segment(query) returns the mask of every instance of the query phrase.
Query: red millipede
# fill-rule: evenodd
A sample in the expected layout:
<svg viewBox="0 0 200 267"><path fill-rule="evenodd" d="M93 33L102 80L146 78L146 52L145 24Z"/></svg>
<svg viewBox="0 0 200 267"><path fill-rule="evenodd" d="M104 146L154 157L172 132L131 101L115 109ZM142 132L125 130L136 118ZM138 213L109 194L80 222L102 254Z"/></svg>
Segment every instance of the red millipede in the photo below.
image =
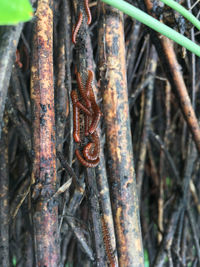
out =
<svg viewBox="0 0 200 267"><path fill-rule="evenodd" d="M92 116L92 114L80 101L79 103L78 96L75 90L74 89L71 93L71 96L73 104L75 105L80 109L86 114L89 116Z"/></svg>
<svg viewBox="0 0 200 267"><path fill-rule="evenodd" d="M72 92L71 90L71 95L73 106L73 135L75 142L79 143L80 141L80 125L79 116L80 114L78 106L76 104L78 100L78 98L77 93L73 90Z"/></svg>
<svg viewBox="0 0 200 267"><path fill-rule="evenodd" d="M92 114L82 103L78 101L76 104L78 108L84 112L86 114L88 115L86 116L92 116Z"/></svg>
<svg viewBox="0 0 200 267"><path fill-rule="evenodd" d="M72 90L71 93L71 97L73 105L75 105L78 101L78 96L76 91L74 90Z"/></svg>
<svg viewBox="0 0 200 267"><path fill-rule="evenodd" d="M76 38L79 30L82 23L83 17L82 12L80 12L79 15L78 20L72 32L72 41L75 45L76 43Z"/></svg>
<svg viewBox="0 0 200 267"><path fill-rule="evenodd" d="M76 149L75 152L76 156L82 165L86 167L93 168L91 167L96 167L99 163L99 158L98 158L94 161L86 161L81 155L78 149Z"/></svg>
<svg viewBox="0 0 200 267"><path fill-rule="evenodd" d="M88 132L89 127L90 117L85 114L84 117L85 131L85 135L86 137L89 136L89 130Z"/></svg>
<svg viewBox="0 0 200 267"><path fill-rule="evenodd" d="M84 0L84 5L86 13L88 18L87 22L88 26L91 22L92 20L92 18L89 6L89 0Z"/></svg>
<svg viewBox="0 0 200 267"><path fill-rule="evenodd" d="M89 134L93 134L96 130L99 122L102 115L102 114L97 104L96 103L95 109L92 110L94 110L94 114L93 119L88 131L89 131Z"/></svg>
<svg viewBox="0 0 200 267"><path fill-rule="evenodd" d="M94 77L93 71L89 70L88 71L88 76L86 84L86 87L87 97L90 99L93 111L94 114L93 119L88 131L89 131L89 134L95 133L93 132L97 130L96 129L98 125L100 119L102 115L101 111L100 111L99 107L96 102L94 93L92 87L93 76Z"/></svg>
<svg viewBox="0 0 200 267"><path fill-rule="evenodd" d="M79 72L77 72L76 75L78 87L80 93L85 102L86 106L86 107L90 108L91 107L91 103L87 96L87 94L82 82L81 76Z"/></svg>
<svg viewBox="0 0 200 267"><path fill-rule="evenodd" d="M92 161L96 160L99 156L100 148L100 142L99 137L96 131L91 135L92 141L93 142L91 142L85 146L83 150L83 154L86 160Z"/></svg>
<svg viewBox="0 0 200 267"><path fill-rule="evenodd" d="M115 267L116 266L115 261L114 253L112 247L110 237L109 231L105 221L103 217L102 219L102 229L104 245L106 253L109 263L109 264L111 267Z"/></svg>

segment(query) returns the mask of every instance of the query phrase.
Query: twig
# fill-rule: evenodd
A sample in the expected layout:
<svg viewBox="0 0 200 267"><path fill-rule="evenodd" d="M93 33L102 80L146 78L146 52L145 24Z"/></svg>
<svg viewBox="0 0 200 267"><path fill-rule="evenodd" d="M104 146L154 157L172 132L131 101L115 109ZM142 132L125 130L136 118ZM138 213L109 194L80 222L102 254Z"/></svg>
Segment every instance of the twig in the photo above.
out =
<svg viewBox="0 0 200 267"><path fill-rule="evenodd" d="M101 3L99 17L101 18L100 22L99 37L99 65L101 81L101 85L103 98L103 109L106 135L108 158L108 178L110 185L110 190L113 216L115 228L118 255L119 259L119 265L124 266L135 266L143 264L143 252L138 214L138 207L137 192L134 174L131 136L130 131L130 124L127 89L126 75L125 52L123 25L123 17L122 13L111 7ZM135 211L130 212L131 208ZM137 246L133 245L137 243Z"/></svg>
<svg viewBox="0 0 200 267"><path fill-rule="evenodd" d="M5 103L7 95L7 91L11 74L12 68L13 63L15 59L15 53L18 43L19 38L23 27L23 24L17 24L19 25L15 27L13 26L6 26L0 27L0 96L1 94L0 101L0 135L1 137L1 132Z"/></svg>
<svg viewBox="0 0 200 267"><path fill-rule="evenodd" d="M33 219L35 243L36 265L41 266L59 266L59 255L58 217L58 203L54 201L47 201L55 194L57 185L56 166L55 131L54 89L53 74L53 21L52 0L39 0L38 2L36 15L34 36L33 41L33 58L31 70L31 93L33 121L33 147L34 155L32 173L32 178L33 190L32 199L34 208L33 215Z"/></svg>

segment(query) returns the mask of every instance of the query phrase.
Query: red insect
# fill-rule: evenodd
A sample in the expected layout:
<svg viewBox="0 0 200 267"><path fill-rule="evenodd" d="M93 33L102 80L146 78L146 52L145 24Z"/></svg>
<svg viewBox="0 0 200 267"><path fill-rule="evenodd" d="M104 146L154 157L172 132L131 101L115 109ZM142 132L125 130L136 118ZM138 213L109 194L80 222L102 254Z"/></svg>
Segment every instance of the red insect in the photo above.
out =
<svg viewBox="0 0 200 267"><path fill-rule="evenodd" d="M96 160L99 156L100 148L100 144L99 137L96 131L91 135L92 140L93 141L89 143L85 146L83 150L83 154L85 158L86 159L90 161L92 161Z"/></svg>
<svg viewBox="0 0 200 267"><path fill-rule="evenodd" d="M87 96L87 93L83 85L81 77L79 72L77 72L76 75L78 87L80 94L84 100L86 105L86 107L90 108L91 107L91 103Z"/></svg>
<svg viewBox="0 0 200 267"><path fill-rule="evenodd" d="M93 71L89 70L88 71L88 76L87 81L85 86L86 90L87 97L92 101L95 101L95 97L92 89L92 83L94 78L94 74ZM93 93L93 95L90 94Z"/></svg>
<svg viewBox="0 0 200 267"><path fill-rule="evenodd" d="M83 17L82 12L80 12L77 23L76 24L73 30L72 31L72 41L75 45L76 43L76 38L79 30L82 23Z"/></svg>
<svg viewBox="0 0 200 267"><path fill-rule="evenodd" d="M95 97L92 89L92 84L94 76L94 75L93 71L89 70L88 71L88 76L86 84L86 87L87 97L89 97L91 101L95 101Z"/></svg>
<svg viewBox="0 0 200 267"><path fill-rule="evenodd" d="M84 0L84 5L86 13L88 18L87 22L88 26L91 22L92 18L89 6L89 2L88 4L89 0Z"/></svg>
<svg viewBox="0 0 200 267"><path fill-rule="evenodd" d="M103 217L102 220L102 229L104 245L106 253L109 263L111 267L115 267L116 266L116 262L115 259L114 254L111 243L109 231L105 221Z"/></svg>
<svg viewBox="0 0 200 267"><path fill-rule="evenodd" d="M83 149L83 157L77 148L75 151L76 156L82 165L86 167L95 167L98 165L99 161L100 143L98 135L96 131L100 118L102 114L96 102L95 97L92 86L93 79L94 75L92 71L89 69L87 79L85 87L83 84L80 73L76 71L76 77L79 91L82 98L80 101L76 92L77 91L72 91L71 95L73 104L74 121L74 129L73 134L75 142L81 142L80 137L80 109L84 114L85 136L90 136L92 142L88 143ZM82 104L81 100L84 102Z"/></svg>
<svg viewBox="0 0 200 267"><path fill-rule="evenodd" d="M78 101L76 104L80 110L81 109L85 114L88 114L86 115L91 117L92 115L92 114L82 103Z"/></svg>
<svg viewBox="0 0 200 267"><path fill-rule="evenodd" d="M75 105L86 114L89 116L92 116L92 113L80 102L79 102L77 93L75 93L77 92L73 90L71 93L71 97L72 99L73 105Z"/></svg>
<svg viewBox="0 0 200 267"><path fill-rule="evenodd" d="M85 131L85 135L86 137L89 136L89 130L88 132L89 128L90 118L89 116L85 114L84 117Z"/></svg>
<svg viewBox="0 0 200 267"><path fill-rule="evenodd" d="M89 128L89 134L93 134L96 130L99 122L102 115L102 114L98 106L96 105L95 109L92 110L94 110L94 114L92 122Z"/></svg>
<svg viewBox="0 0 200 267"><path fill-rule="evenodd" d="M80 162L83 166L93 168L91 167L96 167L99 163L99 158L95 159L97 160L91 161L86 161L81 155L78 149L76 149L75 152L76 156Z"/></svg>
<svg viewBox="0 0 200 267"><path fill-rule="evenodd" d="M80 114L79 107L77 105L78 98L76 93L77 92L73 91L72 90L71 95L73 106L73 135L75 142L79 143L80 141L80 120L79 116Z"/></svg>
<svg viewBox="0 0 200 267"><path fill-rule="evenodd" d="M96 131L98 124L102 115L102 114L99 107L96 102L94 93L92 88L92 84L94 75L92 71L90 70L88 70L88 78L86 84L86 88L87 96L91 102L92 109L94 114L93 119L88 131L89 131L89 134L95 133L93 132Z"/></svg>

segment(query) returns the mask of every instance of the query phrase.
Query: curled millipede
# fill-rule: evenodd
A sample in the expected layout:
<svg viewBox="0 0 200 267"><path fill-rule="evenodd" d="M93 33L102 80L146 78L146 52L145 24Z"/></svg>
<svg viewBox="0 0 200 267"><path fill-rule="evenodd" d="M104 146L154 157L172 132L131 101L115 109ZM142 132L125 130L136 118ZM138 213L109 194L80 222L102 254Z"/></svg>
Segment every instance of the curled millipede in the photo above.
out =
<svg viewBox="0 0 200 267"><path fill-rule="evenodd" d="M96 160L99 156L100 148L100 144L99 137L96 131L91 135L92 141L93 142L91 142L85 146L83 150L83 154L86 160L92 161Z"/></svg>
<svg viewBox="0 0 200 267"><path fill-rule="evenodd" d="M79 143L80 141L80 113L79 108L76 103L77 103L78 99L77 94L74 90L73 92L72 90L71 95L73 106L73 135L75 142Z"/></svg>
<svg viewBox="0 0 200 267"><path fill-rule="evenodd" d="M80 12L79 15L78 20L72 32L72 41L75 45L76 43L76 38L79 30L82 23L83 17L82 12Z"/></svg>
<svg viewBox="0 0 200 267"><path fill-rule="evenodd" d="M76 149L75 152L76 156L82 165L86 167L93 168L91 167L96 167L99 163L99 158L95 159L97 160L91 161L86 161L81 155L78 149Z"/></svg>
<svg viewBox="0 0 200 267"><path fill-rule="evenodd" d="M89 6L89 0L84 0L84 5L86 13L88 18L87 22L88 26L91 22L92 20L92 18Z"/></svg>
<svg viewBox="0 0 200 267"><path fill-rule="evenodd" d="M84 87L82 82L81 77L79 72L77 72L76 75L78 87L80 94L85 102L87 108L90 108L91 107L91 103L88 97L87 98L87 93L85 92L87 92Z"/></svg>
<svg viewBox="0 0 200 267"><path fill-rule="evenodd" d="M112 248L110 235L109 232L107 225L103 217L102 220L102 229L104 245L106 253L109 263L109 264L111 267L115 267L116 266L115 261L114 253Z"/></svg>

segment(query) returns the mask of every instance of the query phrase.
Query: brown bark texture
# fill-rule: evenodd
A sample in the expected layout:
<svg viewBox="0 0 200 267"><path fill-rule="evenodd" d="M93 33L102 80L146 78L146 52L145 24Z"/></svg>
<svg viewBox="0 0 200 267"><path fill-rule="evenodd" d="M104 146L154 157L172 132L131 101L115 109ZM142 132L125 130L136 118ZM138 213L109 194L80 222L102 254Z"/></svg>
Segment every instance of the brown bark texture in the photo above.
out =
<svg viewBox="0 0 200 267"><path fill-rule="evenodd" d="M120 266L143 266L143 252L139 219L139 215L137 193L133 160L132 145L130 127L126 73L125 52L125 48L123 22L123 17L122 13L102 3L100 16L103 20L99 34L100 52L100 58L99 67L102 73L101 78L101 83L103 102L103 109L106 132L106 138L108 153L108 177L110 185L110 190L113 214L116 233L117 248Z"/></svg>
<svg viewBox="0 0 200 267"><path fill-rule="evenodd" d="M55 129L54 91L53 76L53 60L52 56L53 42L53 20L52 1L46 0L40 0L37 7L33 43L33 57L31 69L31 90L33 129L33 149L34 155L32 175L32 200L34 208L33 215L33 220L35 240L36 260L37 266L58 266L59 260L58 218L58 210L57 203L51 199L57 188L56 169Z"/></svg>

